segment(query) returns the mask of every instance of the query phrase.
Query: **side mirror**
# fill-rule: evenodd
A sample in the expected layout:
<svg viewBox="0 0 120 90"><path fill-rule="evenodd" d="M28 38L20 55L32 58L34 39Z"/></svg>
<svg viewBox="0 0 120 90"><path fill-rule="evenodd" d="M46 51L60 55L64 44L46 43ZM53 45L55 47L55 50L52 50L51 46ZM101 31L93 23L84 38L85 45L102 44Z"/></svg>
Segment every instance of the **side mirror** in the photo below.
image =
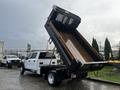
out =
<svg viewBox="0 0 120 90"><path fill-rule="evenodd" d="M5 57L4 55L3 59L7 59L6 55Z"/></svg>

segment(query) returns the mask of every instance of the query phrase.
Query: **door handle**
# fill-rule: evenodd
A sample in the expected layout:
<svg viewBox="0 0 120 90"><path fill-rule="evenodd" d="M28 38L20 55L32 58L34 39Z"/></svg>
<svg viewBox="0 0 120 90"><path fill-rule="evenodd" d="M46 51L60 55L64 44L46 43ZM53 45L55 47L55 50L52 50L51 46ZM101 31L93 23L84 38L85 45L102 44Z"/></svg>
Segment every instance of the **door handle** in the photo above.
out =
<svg viewBox="0 0 120 90"><path fill-rule="evenodd" d="M30 60L27 61L30 62Z"/></svg>
<svg viewBox="0 0 120 90"><path fill-rule="evenodd" d="M35 62L35 60L32 61Z"/></svg>

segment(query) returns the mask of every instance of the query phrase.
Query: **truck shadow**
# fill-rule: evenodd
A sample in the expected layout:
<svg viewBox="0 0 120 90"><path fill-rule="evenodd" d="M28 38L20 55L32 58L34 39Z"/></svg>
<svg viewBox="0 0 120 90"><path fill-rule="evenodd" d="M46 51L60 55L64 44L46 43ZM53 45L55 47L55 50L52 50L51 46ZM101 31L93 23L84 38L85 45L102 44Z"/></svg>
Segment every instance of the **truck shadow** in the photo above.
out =
<svg viewBox="0 0 120 90"><path fill-rule="evenodd" d="M36 74L26 73L26 74L22 76L20 75L19 79L20 85L21 85L23 89L28 90L89 90L88 87L84 87L86 86L84 82L83 81L71 80L64 80L60 85L56 87L52 87L48 85L47 80L45 80L38 75Z"/></svg>

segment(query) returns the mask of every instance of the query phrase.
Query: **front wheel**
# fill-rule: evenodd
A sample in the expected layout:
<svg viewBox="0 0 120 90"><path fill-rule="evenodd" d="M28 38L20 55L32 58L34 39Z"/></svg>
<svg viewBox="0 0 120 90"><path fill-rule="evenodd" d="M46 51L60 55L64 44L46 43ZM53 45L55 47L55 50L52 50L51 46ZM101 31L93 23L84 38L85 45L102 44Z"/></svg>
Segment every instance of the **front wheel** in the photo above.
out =
<svg viewBox="0 0 120 90"><path fill-rule="evenodd" d="M7 62L6 65L8 69L12 68L12 64Z"/></svg>
<svg viewBox="0 0 120 90"><path fill-rule="evenodd" d="M57 78L59 78L55 72L50 72L48 75L47 80L49 85L54 86L56 86L60 84L61 82L62 81Z"/></svg>
<svg viewBox="0 0 120 90"><path fill-rule="evenodd" d="M24 65L22 65L20 70L20 74L23 75L24 75L25 69Z"/></svg>

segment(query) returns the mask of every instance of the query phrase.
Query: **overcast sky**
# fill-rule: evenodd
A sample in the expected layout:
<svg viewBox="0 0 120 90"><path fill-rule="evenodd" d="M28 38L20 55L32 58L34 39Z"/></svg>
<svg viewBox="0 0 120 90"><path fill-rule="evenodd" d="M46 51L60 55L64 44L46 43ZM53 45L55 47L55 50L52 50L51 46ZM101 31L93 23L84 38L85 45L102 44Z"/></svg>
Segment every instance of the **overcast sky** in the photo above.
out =
<svg viewBox="0 0 120 90"><path fill-rule="evenodd" d="M26 44L29 43L31 44L33 49L34 48L41 49L46 48L47 41L49 37L44 27L44 25L50 12L51 12L52 8L53 5L57 5L67 10L76 14L81 17L81 23L78 28L79 32L91 43L93 37L97 39L97 41L103 45L104 43L105 38L108 37L112 45L117 44L120 40L120 0L0 0L0 40L3 40L5 43L5 48L10 48L8 49L15 48L26 48Z"/></svg>

